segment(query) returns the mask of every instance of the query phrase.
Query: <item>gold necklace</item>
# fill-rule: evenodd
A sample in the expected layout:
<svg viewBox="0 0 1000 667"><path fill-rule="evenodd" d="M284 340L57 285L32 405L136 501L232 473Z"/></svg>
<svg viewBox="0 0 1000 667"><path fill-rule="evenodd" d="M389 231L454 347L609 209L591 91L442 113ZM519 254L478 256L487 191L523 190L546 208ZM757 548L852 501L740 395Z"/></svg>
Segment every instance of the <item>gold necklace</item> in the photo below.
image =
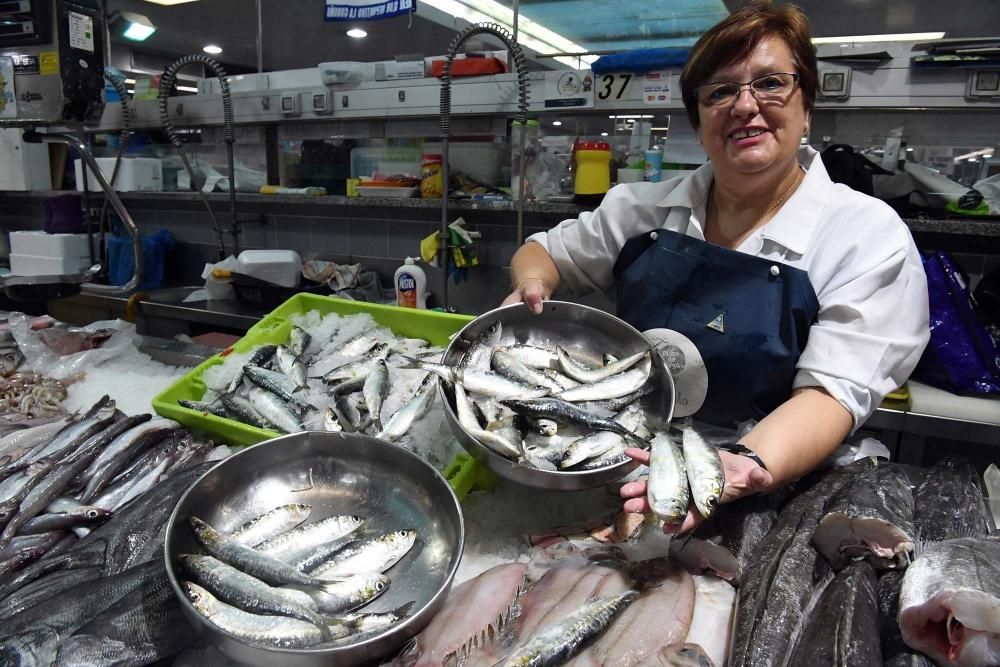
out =
<svg viewBox="0 0 1000 667"><path fill-rule="evenodd" d="M788 187L778 199L771 204L759 218L749 227L744 231L730 238L724 238L726 245L730 245L735 240L746 234L748 234L758 227L765 219L782 204L793 190L800 182L804 177L804 173L801 167L797 170L796 176ZM714 179L709 191L709 204L717 211L717 205L714 200Z"/></svg>

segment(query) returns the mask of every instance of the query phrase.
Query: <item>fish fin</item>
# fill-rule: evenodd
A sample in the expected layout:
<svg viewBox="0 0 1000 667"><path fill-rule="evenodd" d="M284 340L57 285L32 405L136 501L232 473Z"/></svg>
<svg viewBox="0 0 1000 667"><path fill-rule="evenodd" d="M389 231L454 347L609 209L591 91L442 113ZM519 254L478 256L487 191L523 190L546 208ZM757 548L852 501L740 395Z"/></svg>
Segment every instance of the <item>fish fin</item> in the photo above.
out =
<svg viewBox="0 0 1000 667"><path fill-rule="evenodd" d="M404 369L423 369L423 362L420 360L410 356L403 354L396 355L407 362L407 363L398 365L397 368Z"/></svg>

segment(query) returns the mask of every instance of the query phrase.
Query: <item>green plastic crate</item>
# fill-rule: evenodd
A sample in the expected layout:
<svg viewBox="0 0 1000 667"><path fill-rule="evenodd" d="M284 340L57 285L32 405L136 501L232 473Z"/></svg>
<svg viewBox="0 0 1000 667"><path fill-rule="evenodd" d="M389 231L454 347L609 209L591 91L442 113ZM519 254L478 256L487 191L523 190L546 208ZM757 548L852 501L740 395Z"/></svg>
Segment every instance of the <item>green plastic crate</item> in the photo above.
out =
<svg viewBox="0 0 1000 667"><path fill-rule="evenodd" d="M202 377L207 368L223 363L225 355L232 351L244 353L257 346L265 344L279 344L287 341L291 330L291 316L315 310L323 315L334 313L341 315L370 314L377 323L390 329L397 335L428 340L432 345L447 346L450 336L472 320L471 316L372 304L336 298L300 293L288 300L265 317L227 350L208 359L152 400L152 406L157 414L174 420L190 428L202 431L230 445L248 446L282 434L179 406L178 400L201 400L206 390Z"/></svg>

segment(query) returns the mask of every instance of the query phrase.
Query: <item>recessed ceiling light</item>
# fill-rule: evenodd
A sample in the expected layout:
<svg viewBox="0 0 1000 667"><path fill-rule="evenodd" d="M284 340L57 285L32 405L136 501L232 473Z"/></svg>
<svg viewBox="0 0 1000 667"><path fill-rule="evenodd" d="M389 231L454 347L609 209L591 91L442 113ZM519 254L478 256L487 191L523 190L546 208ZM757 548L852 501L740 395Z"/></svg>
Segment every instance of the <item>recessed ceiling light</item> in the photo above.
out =
<svg viewBox="0 0 1000 667"><path fill-rule="evenodd" d="M608 136L608 132L603 132L602 131L601 136L605 137Z"/></svg>
<svg viewBox="0 0 1000 667"><path fill-rule="evenodd" d="M348 30L346 34L353 38L360 39L366 37L368 33L364 30L359 28L353 28Z"/></svg>
<svg viewBox="0 0 1000 667"><path fill-rule="evenodd" d="M222 53L223 49L216 45L207 45L203 47L203 51L208 54L213 55L217 55Z"/></svg>
<svg viewBox="0 0 1000 667"><path fill-rule="evenodd" d="M554 126L561 126L563 122L559 121L553 121L552 124Z"/></svg>

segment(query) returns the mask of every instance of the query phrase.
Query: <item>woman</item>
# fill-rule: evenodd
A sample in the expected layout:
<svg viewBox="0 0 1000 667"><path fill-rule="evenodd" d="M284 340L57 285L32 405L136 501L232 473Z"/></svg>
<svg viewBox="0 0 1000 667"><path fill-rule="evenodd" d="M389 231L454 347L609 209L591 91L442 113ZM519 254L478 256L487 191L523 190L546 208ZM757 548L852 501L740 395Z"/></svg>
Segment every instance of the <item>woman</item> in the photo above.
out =
<svg viewBox="0 0 1000 667"><path fill-rule="evenodd" d="M878 406L884 396L907 379L929 338L927 288L918 252L905 225L885 203L831 182L816 151L799 145L807 131L817 86L816 59L805 16L796 8L759 0L742 7L700 37L681 76L682 100L710 162L688 176L663 182L620 185L610 190L597 210L529 238L511 260L513 292L504 303L523 301L534 311L560 287L576 293L616 288L618 314L675 356L701 357L703 379L692 384L682 402L695 419L731 427L748 418L759 421L740 441L744 454L721 453L727 478L723 502L782 486L820 465ZM627 511L646 512L645 482L633 482L621 489ZM690 511L682 526L665 526L665 532L684 532L698 523L697 511ZM648 453L630 449L632 457L647 464Z"/></svg>

